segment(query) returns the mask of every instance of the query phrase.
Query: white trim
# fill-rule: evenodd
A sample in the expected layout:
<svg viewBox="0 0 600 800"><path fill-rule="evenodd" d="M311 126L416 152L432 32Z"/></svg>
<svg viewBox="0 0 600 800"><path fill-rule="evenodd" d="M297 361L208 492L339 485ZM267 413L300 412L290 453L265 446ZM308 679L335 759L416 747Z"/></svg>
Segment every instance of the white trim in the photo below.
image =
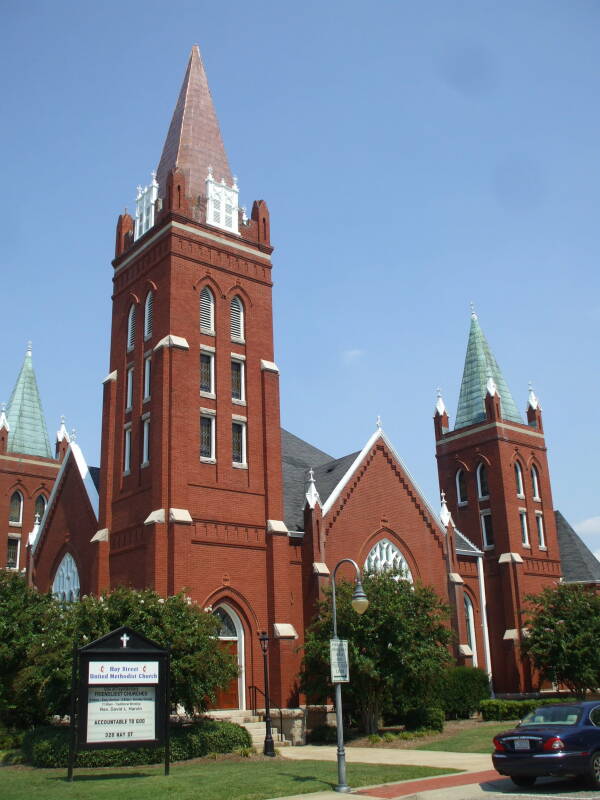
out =
<svg viewBox="0 0 600 800"><path fill-rule="evenodd" d="M536 525L536 530L538 538L538 548L541 550L547 550L545 534L544 515L542 511L535 511ZM541 523L541 530L540 527L540 521Z"/></svg>
<svg viewBox="0 0 600 800"><path fill-rule="evenodd" d="M165 522L165 508L161 508L155 510L150 513L144 521L144 525L157 524Z"/></svg>
<svg viewBox="0 0 600 800"><path fill-rule="evenodd" d="M484 500L489 499L489 481L487 475L487 466L484 461L480 461L477 467L476 471L477 491L479 500ZM486 482L488 485L488 494L483 494L481 482L481 473L482 469L486 475Z"/></svg>
<svg viewBox="0 0 600 800"><path fill-rule="evenodd" d="M527 509L523 508L519 508L519 515L521 534L521 542L523 547L529 548L531 545L529 535L528 525L527 518Z"/></svg>
<svg viewBox="0 0 600 800"><path fill-rule="evenodd" d="M276 363L268 360L261 359L260 366L262 371L272 372L278 374L280 371Z"/></svg>
<svg viewBox="0 0 600 800"><path fill-rule="evenodd" d="M243 354L232 352L230 353L232 360L246 361L246 356Z"/></svg>
<svg viewBox="0 0 600 800"><path fill-rule="evenodd" d="M110 382L115 382L117 379L118 370L115 370L111 372L102 380L102 384L104 385Z"/></svg>
<svg viewBox="0 0 600 800"><path fill-rule="evenodd" d="M168 334L157 343L153 349L156 351L164 347L169 348L175 348L189 350L189 345L187 341L184 337Z"/></svg>
<svg viewBox="0 0 600 800"><path fill-rule="evenodd" d="M73 457L83 482L94 516L98 519L99 507L99 496L81 449L77 443L71 442L68 447L52 489L47 503L45 512L39 527L35 541L32 544L32 553L35 553L38 544L41 540L44 529L49 515L49 511L54 504L60 488L70 457Z"/></svg>
<svg viewBox="0 0 600 800"><path fill-rule="evenodd" d="M247 421L247 416L235 414L232 414L232 420L238 422L246 423Z"/></svg>
<svg viewBox="0 0 600 800"><path fill-rule="evenodd" d="M321 577L325 577L330 575L330 571L326 563L320 562L313 562L313 573Z"/></svg>
<svg viewBox="0 0 600 800"><path fill-rule="evenodd" d="M436 444L446 443L472 435L473 433L496 428L499 428L503 430L512 431L543 439L545 434L537 433L526 426L520 427L499 422L493 422L479 426L474 426L466 430L450 435L445 435L441 438L436 440Z"/></svg>
<svg viewBox="0 0 600 800"><path fill-rule="evenodd" d="M482 539L484 550L489 550L494 549L495 545L494 538L493 521L492 524L492 541L488 543L486 528L483 521L485 517L489 517L491 519L492 515L490 509L484 509L479 512L481 532L482 534Z"/></svg>
<svg viewBox="0 0 600 800"><path fill-rule="evenodd" d="M455 478L455 482L457 498L458 506L461 507L468 505L468 491L467 494L467 499L462 499L460 488L459 476L463 475L465 486L465 490L467 489L465 471L463 467L461 467L456 471Z"/></svg>
<svg viewBox="0 0 600 800"><path fill-rule="evenodd" d="M510 641L508 640L517 641L519 638L519 633L517 629L506 629L503 636L503 641Z"/></svg>
<svg viewBox="0 0 600 800"><path fill-rule="evenodd" d="M234 461L233 456L233 445L232 448L232 466L236 468L247 468L248 461L247 460L247 422L245 418L241 418L237 415L232 415L232 431L234 424L241 427L241 461ZM232 446L233 444L233 432L232 434Z"/></svg>
<svg viewBox="0 0 600 800"><path fill-rule="evenodd" d="M23 516L24 502L24 497L23 492L16 488L10 495L9 504L9 526L16 527L22 527ZM17 494L19 498L19 520L10 520L10 507L12 499Z"/></svg>
<svg viewBox="0 0 600 800"><path fill-rule="evenodd" d="M507 552L502 554L501 554L498 560L498 564L511 563L523 563L523 558L519 553L511 552Z"/></svg>
<svg viewBox="0 0 600 800"><path fill-rule="evenodd" d="M238 679L238 689L239 707L242 711L246 709L245 683L245 638L244 629L238 614L228 603L224 602L213 608L213 613L219 608L223 608L231 618L235 626L237 638L237 648L238 668L239 672ZM231 638L222 638L223 641L231 640Z"/></svg>
<svg viewBox="0 0 600 800"><path fill-rule="evenodd" d="M202 407L200 409L201 415L206 416L211 416L215 417L217 413L215 409L214 409Z"/></svg>
<svg viewBox="0 0 600 800"><path fill-rule="evenodd" d="M216 351L216 348L213 346L202 344L200 344L200 349L201 351L205 351L209 353L213 353L213 355Z"/></svg>
<svg viewBox="0 0 600 800"><path fill-rule="evenodd" d="M491 662L489 634L487 619L487 603L486 596L485 579L483 567L483 555L479 555L477 561L479 591L480 611L481 623L483 639L485 668L487 674L491 685L492 685L493 676Z"/></svg>
<svg viewBox="0 0 600 800"><path fill-rule="evenodd" d="M152 356L145 354L144 358L143 377L143 403L145 403L151 399L152 366Z"/></svg>
<svg viewBox="0 0 600 800"><path fill-rule="evenodd" d="M459 573L450 572L448 573L449 581L453 584L464 584L464 580L463 579Z"/></svg>
<svg viewBox="0 0 600 800"><path fill-rule="evenodd" d="M535 464L532 464L530 470L530 476L532 484L533 498L534 501L539 502L541 501L541 497L539 491L539 472Z"/></svg>
<svg viewBox="0 0 600 800"><path fill-rule="evenodd" d="M230 363L232 383L231 392L232 403L245 404L246 400L246 387L245 389L246 378L245 371L246 373L245 359L240 358L232 353ZM240 373L240 398L233 397L233 365L235 364L239 365Z"/></svg>
<svg viewBox="0 0 600 800"><path fill-rule="evenodd" d="M471 655L473 659L472 666L478 667L477 644L475 626L474 607L471 599L467 592L464 592L463 594L466 628L467 626L468 638L472 641L472 646L467 645L471 651L470 653L461 653L464 655Z"/></svg>
<svg viewBox="0 0 600 800"><path fill-rule="evenodd" d="M281 520L273 520L269 519L267 522L267 531L271 533L282 533L287 535L289 531L285 523Z"/></svg>
<svg viewBox="0 0 600 800"><path fill-rule="evenodd" d="M110 533L108 528L105 528L98 530L90 540L90 543L96 542L107 541L109 540L109 533Z"/></svg>
<svg viewBox="0 0 600 800"><path fill-rule="evenodd" d="M190 524L193 522L190 512L186 509L173 508L169 508L169 522L177 523Z"/></svg>
<svg viewBox="0 0 600 800"><path fill-rule="evenodd" d="M134 367L132 366L127 368L126 375L125 402L125 411L126 413L131 411L133 406L133 393L134 371Z"/></svg>
<svg viewBox="0 0 600 800"><path fill-rule="evenodd" d="M515 460L514 465L514 474L517 479L516 483L517 495L518 498L522 499L525 497L524 490L523 471L520 462L517 460Z"/></svg>
<svg viewBox="0 0 600 800"><path fill-rule="evenodd" d="M204 463L216 463L216 411L213 409L201 409L200 418L200 445L199 452L200 461ZM210 421L210 435L211 437L210 452L209 456L202 455L202 419L206 419Z"/></svg>
<svg viewBox="0 0 600 800"><path fill-rule="evenodd" d="M8 533L7 538L9 540L17 541L17 550L15 566L14 567L8 566L8 544L7 547L7 562L5 566L7 570L16 572L19 571L20 554L21 546L21 533Z"/></svg>
<svg viewBox="0 0 600 800"><path fill-rule="evenodd" d="M298 639L298 634L292 623L273 623L273 634L275 639L292 640Z"/></svg>
<svg viewBox="0 0 600 800"><path fill-rule="evenodd" d="M200 358L200 395L204 397L208 397L211 399L215 399L216 395L215 386L215 351L204 351L201 347ZM209 375L209 389L202 388L202 359L204 358L208 359Z"/></svg>
<svg viewBox="0 0 600 800"><path fill-rule="evenodd" d="M470 657L474 657L473 651L472 651L471 647L467 644L459 644L458 650L460 655Z"/></svg>

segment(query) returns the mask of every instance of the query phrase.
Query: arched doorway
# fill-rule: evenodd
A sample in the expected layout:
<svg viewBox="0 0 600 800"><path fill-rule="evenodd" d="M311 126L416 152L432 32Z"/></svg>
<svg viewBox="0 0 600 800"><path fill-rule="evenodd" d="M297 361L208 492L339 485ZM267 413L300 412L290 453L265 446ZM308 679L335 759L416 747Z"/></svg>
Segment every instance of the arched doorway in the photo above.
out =
<svg viewBox="0 0 600 800"><path fill-rule="evenodd" d="M220 709L245 709L245 670L244 647L244 630L238 614L228 604L221 604L212 612L220 620L220 629L218 634L220 646L227 652L231 653L236 657L239 671L238 676L232 680L229 686L217 692L215 708Z"/></svg>

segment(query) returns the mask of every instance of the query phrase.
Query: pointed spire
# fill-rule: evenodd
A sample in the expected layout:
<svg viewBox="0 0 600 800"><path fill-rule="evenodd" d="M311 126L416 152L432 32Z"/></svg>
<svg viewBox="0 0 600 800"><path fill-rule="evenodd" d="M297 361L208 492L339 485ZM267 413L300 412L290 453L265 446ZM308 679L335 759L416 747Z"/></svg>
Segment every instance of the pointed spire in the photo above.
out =
<svg viewBox="0 0 600 800"><path fill-rule="evenodd" d="M61 417L61 422L60 427L56 435L57 442L65 441L69 444L71 440L69 434L66 428L64 414Z"/></svg>
<svg viewBox="0 0 600 800"><path fill-rule="evenodd" d="M306 494L306 502L312 510L315 508L316 504L322 505L318 491L316 487L314 476L314 472L312 468L310 468L308 474L308 484Z"/></svg>
<svg viewBox="0 0 600 800"><path fill-rule="evenodd" d="M472 309L469 337L454 430L484 421L486 417L485 406L485 398L493 384L493 394L498 393L500 397L503 419L523 424L523 420L517 409L508 386L496 361L480 326L477 314Z"/></svg>
<svg viewBox="0 0 600 800"><path fill-rule="evenodd" d="M443 524L446 528L452 518L446 502L445 492L443 490L441 493L441 502L440 519Z"/></svg>
<svg viewBox="0 0 600 800"><path fill-rule="evenodd" d="M198 46L193 45L183 83L173 115L156 174L156 179L159 185L159 196L165 197L168 176L172 169L178 168L185 174L187 191L192 198L205 194L205 182L211 165L216 182L225 180L229 187L233 182L203 63Z"/></svg>
<svg viewBox="0 0 600 800"><path fill-rule="evenodd" d="M541 410L538 397L536 395L531 382L529 382L528 401L528 405L531 409L535 411L539 409Z"/></svg>
<svg viewBox="0 0 600 800"><path fill-rule="evenodd" d="M447 413L445 405L442 396L441 390L438 386L437 393L437 400L435 405L435 409L437 413L441 416L445 413Z"/></svg>
<svg viewBox="0 0 600 800"><path fill-rule="evenodd" d="M6 416L6 404L2 403L0 407L0 429L6 429L6 431L10 432L10 426L8 420Z"/></svg>
<svg viewBox="0 0 600 800"><path fill-rule="evenodd" d="M32 363L32 346L30 341L27 347L25 359L10 399L6 415L9 423L8 451L51 458L52 457L36 379Z"/></svg>

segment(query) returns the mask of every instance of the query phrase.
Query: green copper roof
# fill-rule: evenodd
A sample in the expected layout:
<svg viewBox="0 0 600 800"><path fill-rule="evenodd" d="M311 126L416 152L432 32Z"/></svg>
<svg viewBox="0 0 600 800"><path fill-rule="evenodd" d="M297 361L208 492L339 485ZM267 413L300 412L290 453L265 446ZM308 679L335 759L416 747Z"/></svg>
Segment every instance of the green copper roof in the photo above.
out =
<svg viewBox="0 0 600 800"><path fill-rule="evenodd" d="M10 428L8 438L8 451L18 453L52 458L44 416L32 362L31 346L28 347L24 362L12 393L6 414Z"/></svg>
<svg viewBox="0 0 600 800"><path fill-rule="evenodd" d="M503 419L519 423L524 423L517 409L507 384L483 334L476 314L471 314L471 325L454 430L486 420L484 400L486 396L488 378L492 376L501 399L501 411Z"/></svg>

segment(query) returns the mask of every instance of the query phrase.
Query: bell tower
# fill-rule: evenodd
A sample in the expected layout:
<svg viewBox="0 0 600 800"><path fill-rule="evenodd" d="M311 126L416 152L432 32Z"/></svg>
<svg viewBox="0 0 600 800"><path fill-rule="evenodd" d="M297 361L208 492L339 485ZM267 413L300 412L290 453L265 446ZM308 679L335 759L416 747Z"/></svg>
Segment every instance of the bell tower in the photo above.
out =
<svg viewBox="0 0 600 800"><path fill-rule="evenodd" d="M452 430L442 398L438 397L434 421L440 490L444 491L456 527L484 552L483 563L488 609L481 609L481 614L487 613L494 687L498 692L530 689L531 676L521 657L524 597L558 581L561 571L541 410L537 397L530 387L526 422L517 409L508 386L480 326L477 314L473 311L455 424Z"/></svg>
<svg viewBox="0 0 600 800"><path fill-rule="evenodd" d="M224 701L244 708L248 686L263 680L251 672L261 661L257 632L290 621L288 536L283 520L278 370L274 361L272 311L272 269L269 214L265 201L254 202L250 219L239 205L239 186L231 173L200 52L194 46L156 172L147 187L138 187L135 220L126 213L118 218L114 267L110 369L104 383L100 533L109 543L109 583L153 588L163 595L184 591L203 607L218 610L235 633L241 675L236 697ZM288 698L280 680L282 655L275 641L270 650L273 695L282 705Z"/></svg>

